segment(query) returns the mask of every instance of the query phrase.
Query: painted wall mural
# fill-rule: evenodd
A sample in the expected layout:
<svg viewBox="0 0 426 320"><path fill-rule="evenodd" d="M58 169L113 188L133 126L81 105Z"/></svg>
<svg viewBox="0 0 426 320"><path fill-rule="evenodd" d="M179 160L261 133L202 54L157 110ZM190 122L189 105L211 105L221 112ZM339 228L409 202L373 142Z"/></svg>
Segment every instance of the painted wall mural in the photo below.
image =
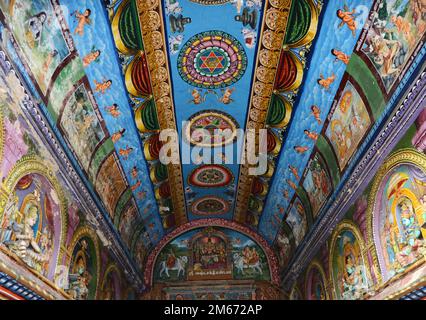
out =
<svg viewBox="0 0 426 320"><path fill-rule="evenodd" d="M314 260L310 265L306 274L305 287L305 294L307 300L328 300L329 298L327 290L327 283L325 273L320 263Z"/></svg>
<svg viewBox="0 0 426 320"><path fill-rule="evenodd" d="M298 245L301 241L305 235L307 231L307 224L306 211L303 205L300 200L297 197L290 209L287 216L286 216L285 220L291 228L296 245Z"/></svg>
<svg viewBox="0 0 426 320"><path fill-rule="evenodd" d="M333 148L341 171L343 171L352 155L354 154L367 131L371 128L372 122L370 115L365 103L363 99L350 81L348 81L345 86L341 94L341 96L336 108L329 113L332 114L328 127L325 132L325 135L329 140Z"/></svg>
<svg viewBox="0 0 426 320"><path fill-rule="evenodd" d="M269 269L265 254L261 248L252 240L248 237L238 232L228 229L217 227L193 229L192 230L178 237L165 246L157 257L157 261L155 267L155 281L159 282L164 281L207 280L219 279L223 280L242 279L270 280Z"/></svg>
<svg viewBox="0 0 426 320"><path fill-rule="evenodd" d="M423 151L416 150L413 145L416 141L415 137L426 130L422 125L425 121L423 109L415 123L409 127L390 153L382 162L376 174L350 207L346 211L343 218L334 229L331 235L316 255L314 262L294 284L290 293L290 299L299 283L304 282L306 286L306 299L324 297L328 296L336 300L397 299L423 284L426 264L424 258L425 246L425 219L426 209L425 205L426 157ZM313 269L319 269L314 274Z"/></svg>
<svg viewBox="0 0 426 320"><path fill-rule="evenodd" d="M60 248L63 244L64 230L64 225L67 218L65 200L61 191L57 189L59 185L55 178L51 176L46 177L40 174L34 173L25 175L19 179L8 197L1 220L0 229L0 242L16 255L29 267L49 279L53 279L60 252ZM22 170L33 168L34 172L43 172L48 173L48 169L35 161L28 158L27 162L17 165L13 171L17 173Z"/></svg>
<svg viewBox="0 0 426 320"><path fill-rule="evenodd" d="M110 161L109 156L115 152L117 170L121 176L117 189L111 189L115 203L104 203L110 217L114 218L116 205L123 194L122 185L130 189L137 204L137 212L143 218L139 222L145 221L151 226L148 230L150 236L149 245L160 238L162 227L158 215L155 197L149 179L148 169L144 163L139 161L143 156L139 138L135 126L125 120L133 117L133 112L124 88L124 83L110 30L107 12L102 2L97 0L88 0L83 2L38 0L30 3L26 1L15 1L2 3L0 16L2 24L2 45L22 76L35 99L40 99L41 106L52 126L58 129L67 146L66 151L73 155L78 166L80 166L87 184L98 191L107 186L100 186L96 179L100 176L99 171L105 173L104 163ZM110 201L102 194L101 201ZM102 34L95 30L103 30ZM105 183L110 180L105 180L100 183Z"/></svg>
<svg viewBox="0 0 426 320"><path fill-rule="evenodd" d="M312 212L314 217L316 216L330 194L332 190L332 184L330 176L328 172L328 168L323 158L319 152L316 152L311 160L308 165L308 170L305 178L303 182L303 186L306 191L308 195L311 206Z"/></svg>
<svg viewBox="0 0 426 320"><path fill-rule="evenodd" d="M31 102L30 97L8 59L4 51L0 51L0 174L1 178L0 195L0 258L2 262L0 268L2 273L13 275L18 272L20 281L33 284L32 290L41 298L48 299L96 298L97 286L99 275L100 262L98 250L102 247L97 235L89 226L88 220L75 197L75 191L69 189L69 185L64 179L54 156L49 152L42 139L32 125L22 106ZM1 26L0 34L5 35ZM16 291L17 296L21 293Z"/></svg>
<svg viewBox="0 0 426 320"><path fill-rule="evenodd" d="M331 241L330 264L331 280L334 286L333 294L336 300L347 300L362 299L363 295L368 292L371 282L368 269L366 266L367 261L365 257L365 249L362 237L356 226L348 222L342 222L336 229Z"/></svg>
<svg viewBox="0 0 426 320"><path fill-rule="evenodd" d="M77 300L86 300L88 299L93 300L96 296L99 278L100 259L99 246L95 237L94 239L91 231L85 231L84 229L77 231L75 238L73 242L74 244L72 251L68 279L69 277L69 287L68 291L73 298Z"/></svg>
<svg viewBox="0 0 426 320"><path fill-rule="evenodd" d="M389 158L376 177L373 184L368 214L369 232L373 236L380 268L384 282L405 271L410 266L418 262L424 262L425 241L426 231L424 225L426 216L425 200L426 188L425 184L426 178L426 164L424 155L402 150ZM411 163L406 164L407 160Z"/></svg>
<svg viewBox="0 0 426 320"><path fill-rule="evenodd" d="M25 57L25 61L29 66L32 71L34 79L44 95L50 90L51 79L55 71L65 58L69 56L72 50L65 39L60 23L53 6L49 0L27 1L4 1L0 6L9 23L18 44L22 50Z"/></svg>
<svg viewBox="0 0 426 320"><path fill-rule="evenodd" d="M426 24L423 5L417 1L410 1L386 0L379 7L372 21L372 28L369 29L367 36L361 51L369 61L374 68L386 93L389 93L396 83L397 79L401 79L400 73L404 71L405 65L415 50L421 45L425 38Z"/></svg>

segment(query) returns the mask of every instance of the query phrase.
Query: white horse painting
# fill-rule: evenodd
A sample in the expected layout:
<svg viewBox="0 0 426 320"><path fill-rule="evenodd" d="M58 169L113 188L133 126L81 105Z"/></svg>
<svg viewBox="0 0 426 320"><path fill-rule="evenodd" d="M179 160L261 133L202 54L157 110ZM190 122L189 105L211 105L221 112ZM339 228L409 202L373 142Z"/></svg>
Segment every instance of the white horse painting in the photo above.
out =
<svg viewBox="0 0 426 320"><path fill-rule="evenodd" d="M234 266L236 267L238 273L245 274L244 269L251 268L254 274L256 271L260 274L263 274L262 265L259 259L255 264L247 264L244 262L244 258L241 254L237 253L234 253L233 258L234 262Z"/></svg>
<svg viewBox="0 0 426 320"><path fill-rule="evenodd" d="M162 261L160 264L160 271L159 276L161 277L164 272L168 279L170 276L169 271L172 270L177 270L177 276L178 278L182 272L182 275L186 274L185 273L185 269L186 265L188 262L188 257L184 256L180 257L177 257L175 262L173 266L169 268L167 265L166 260Z"/></svg>

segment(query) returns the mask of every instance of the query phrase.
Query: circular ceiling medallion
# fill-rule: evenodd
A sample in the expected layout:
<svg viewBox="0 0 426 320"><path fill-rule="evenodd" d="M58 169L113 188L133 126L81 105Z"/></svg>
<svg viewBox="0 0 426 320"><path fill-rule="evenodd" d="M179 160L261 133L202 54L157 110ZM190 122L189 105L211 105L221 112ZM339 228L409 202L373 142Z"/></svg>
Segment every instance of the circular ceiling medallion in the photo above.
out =
<svg viewBox="0 0 426 320"><path fill-rule="evenodd" d="M203 188L208 187L223 187L228 185L232 182L234 178L232 172L227 168L223 166L214 164L208 165L203 165L193 170L189 178L189 183L194 186Z"/></svg>
<svg viewBox="0 0 426 320"><path fill-rule="evenodd" d="M247 67L247 58L243 47L239 41L229 34L219 31L208 31L196 35L190 38L181 49L178 59L178 71L183 80L189 84L201 88L214 89L226 87L238 81L243 75Z"/></svg>
<svg viewBox="0 0 426 320"><path fill-rule="evenodd" d="M206 196L195 200L192 205L191 208L192 213L196 215L219 215L227 213L229 210L229 205L227 201L221 198L214 196Z"/></svg>
<svg viewBox="0 0 426 320"><path fill-rule="evenodd" d="M215 147L225 145L231 143L236 139L238 124L234 118L229 115L219 111L213 111L210 110L206 111L202 111L195 114L190 117L186 126L185 129L186 138L191 144L202 147Z"/></svg>

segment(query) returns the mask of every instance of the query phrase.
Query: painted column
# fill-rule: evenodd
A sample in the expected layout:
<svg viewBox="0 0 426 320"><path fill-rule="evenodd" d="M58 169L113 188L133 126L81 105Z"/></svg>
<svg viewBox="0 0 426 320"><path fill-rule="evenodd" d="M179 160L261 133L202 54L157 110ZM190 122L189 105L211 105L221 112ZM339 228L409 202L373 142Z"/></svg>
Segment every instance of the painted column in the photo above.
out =
<svg viewBox="0 0 426 320"><path fill-rule="evenodd" d="M413 146L420 152L425 152L426 154L426 109L425 107L416 120L415 123L417 130L417 131L412 140Z"/></svg>

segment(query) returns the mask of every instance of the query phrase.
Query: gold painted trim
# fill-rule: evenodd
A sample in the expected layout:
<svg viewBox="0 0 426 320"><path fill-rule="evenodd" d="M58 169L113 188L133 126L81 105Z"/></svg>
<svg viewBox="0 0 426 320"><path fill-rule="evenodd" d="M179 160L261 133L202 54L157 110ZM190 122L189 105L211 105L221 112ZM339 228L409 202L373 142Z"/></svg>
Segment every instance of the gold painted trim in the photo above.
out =
<svg viewBox="0 0 426 320"><path fill-rule="evenodd" d="M368 249L365 244L362 234L357 225L352 221L346 219L341 221L337 227L333 231L329 248L330 248L329 253L329 284L331 285L332 297L333 299L338 300L335 288L337 284L335 284L333 274L333 257L336 247L336 243L338 238L343 231L349 231L353 233L358 243L363 261L369 286L369 290L373 284L371 275L371 271L367 255L367 251Z"/></svg>
<svg viewBox="0 0 426 320"><path fill-rule="evenodd" d="M259 129L264 128L267 114L271 99L271 89L274 83L280 56L287 26L290 8L293 0L265 0L265 11L262 20L260 34L258 44L258 58L255 66L253 83L246 125L247 129ZM245 219L248 208L248 199L251 193L253 177L249 175L249 164L241 164L237 187L234 215L234 220L240 223L245 223ZM258 141L255 146L258 147Z"/></svg>
<svg viewBox="0 0 426 320"><path fill-rule="evenodd" d="M161 130L168 129L177 130L171 87L171 80L167 50L167 40L165 34L161 0L137 0L137 5L139 16L143 42L151 80L154 100L157 111L160 128ZM187 222L186 208L181 164L167 164L168 172L168 178L171 189L171 194L176 223L180 225ZM175 148L172 152L177 153L171 157L175 157L180 159L179 148Z"/></svg>
<svg viewBox="0 0 426 320"><path fill-rule="evenodd" d="M382 248L377 248L374 240L375 238L375 233L373 224L374 220L374 213L376 210L376 198L381 185L385 176L394 168L402 164L410 164L418 167L426 173L426 155L418 152L415 149L408 148L402 149L390 155L377 172L374 178L368 200L368 204L366 212L368 246L372 256L374 267L377 274L378 283L375 289L376 291L396 281L400 278L405 275L411 270L426 262L426 256L411 265L404 272L385 281L382 276L383 271L378 258L378 251Z"/></svg>

